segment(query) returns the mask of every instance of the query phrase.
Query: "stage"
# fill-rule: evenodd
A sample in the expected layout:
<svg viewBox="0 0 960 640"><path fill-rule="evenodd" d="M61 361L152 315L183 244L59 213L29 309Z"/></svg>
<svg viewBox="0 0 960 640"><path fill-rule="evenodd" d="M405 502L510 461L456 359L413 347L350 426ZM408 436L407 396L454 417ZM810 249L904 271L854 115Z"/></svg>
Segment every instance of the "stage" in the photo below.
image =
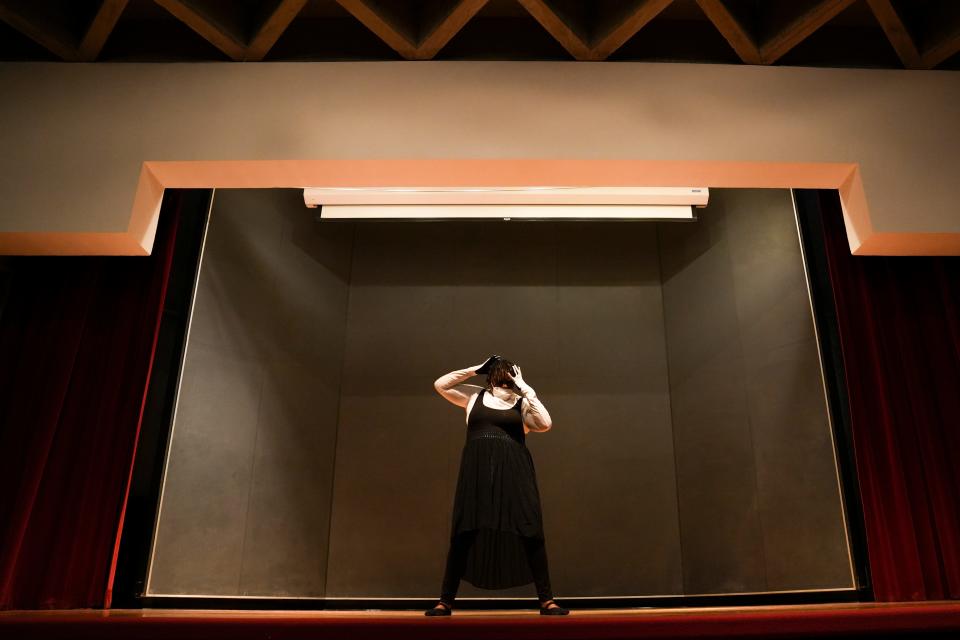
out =
<svg viewBox="0 0 960 640"><path fill-rule="evenodd" d="M920 602L706 608L572 610L568 617L542 617L535 611L457 610L450 618L428 618L420 611L257 611L157 609L113 610L8 611L0 613L0 636L7 638L214 638L269 638L273 640L312 638L549 638L553 639L606 638L741 638L768 637L815 638L875 637L903 634L912 637L956 637L960 632L960 602Z"/></svg>

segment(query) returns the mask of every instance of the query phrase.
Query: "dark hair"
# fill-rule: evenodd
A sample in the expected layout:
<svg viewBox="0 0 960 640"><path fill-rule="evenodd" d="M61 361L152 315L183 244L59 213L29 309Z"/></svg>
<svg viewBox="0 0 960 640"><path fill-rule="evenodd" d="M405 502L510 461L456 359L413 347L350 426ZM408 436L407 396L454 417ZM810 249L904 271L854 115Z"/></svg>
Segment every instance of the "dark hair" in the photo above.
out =
<svg viewBox="0 0 960 640"><path fill-rule="evenodd" d="M509 360L500 358L491 364L490 368L487 374L487 388L490 389L495 386L499 386L505 383L510 387L511 377L514 373L512 367L516 364Z"/></svg>

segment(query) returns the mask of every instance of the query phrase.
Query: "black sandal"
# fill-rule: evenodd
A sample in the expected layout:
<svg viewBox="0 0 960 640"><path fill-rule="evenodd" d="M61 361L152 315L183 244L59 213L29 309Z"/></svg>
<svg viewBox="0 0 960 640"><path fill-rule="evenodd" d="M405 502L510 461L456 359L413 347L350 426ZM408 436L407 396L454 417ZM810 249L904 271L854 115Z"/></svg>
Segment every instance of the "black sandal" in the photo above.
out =
<svg viewBox="0 0 960 640"><path fill-rule="evenodd" d="M555 600L551 599L541 604L540 609L540 615L565 615L569 614L569 610L561 607ZM551 603L556 606L551 607Z"/></svg>
<svg viewBox="0 0 960 640"><path fill-rule="evenodd" d="M450 616L452 611L452 606L441 600L437 603L439 604L433 608L426 610L425 613L426 616Z"/></svg>

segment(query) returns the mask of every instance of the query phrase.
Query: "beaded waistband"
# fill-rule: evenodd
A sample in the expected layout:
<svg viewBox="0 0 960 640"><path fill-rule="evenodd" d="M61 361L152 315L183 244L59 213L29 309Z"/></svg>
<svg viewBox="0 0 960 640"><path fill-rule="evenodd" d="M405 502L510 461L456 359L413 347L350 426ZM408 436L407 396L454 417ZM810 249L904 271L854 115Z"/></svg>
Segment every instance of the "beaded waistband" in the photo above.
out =
<svg viewBox="0 0 960 640"><path fill-rule="evenodd" d="M508 433L502 431L478 431L474 432L468 432L467 439L490 438L504 439L523 444Z"/></svg>

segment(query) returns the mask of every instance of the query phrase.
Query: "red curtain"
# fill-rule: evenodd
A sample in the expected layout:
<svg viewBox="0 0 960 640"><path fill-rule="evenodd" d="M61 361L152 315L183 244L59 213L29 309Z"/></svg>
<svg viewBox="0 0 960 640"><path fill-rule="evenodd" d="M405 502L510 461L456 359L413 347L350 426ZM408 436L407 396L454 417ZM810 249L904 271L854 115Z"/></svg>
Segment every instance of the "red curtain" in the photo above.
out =
<svg viewBox="0 0 960 640"><path fill-rule="evenodd" d="M105 589L130 473L173 252L180 207L163 208L154 248L150 257L16 257L13 278L0 321L0 609L86 608L103 606Z"/></svg>
<svg viewBox="0 0 960 640"><path fill-rule="evenodd" d="M850 408L856 463L864 514L870 567L877 601L960 599L960 257L887 257L851 256L836 192L821 192L820 199L831 282L835 299Z"/></svg>

